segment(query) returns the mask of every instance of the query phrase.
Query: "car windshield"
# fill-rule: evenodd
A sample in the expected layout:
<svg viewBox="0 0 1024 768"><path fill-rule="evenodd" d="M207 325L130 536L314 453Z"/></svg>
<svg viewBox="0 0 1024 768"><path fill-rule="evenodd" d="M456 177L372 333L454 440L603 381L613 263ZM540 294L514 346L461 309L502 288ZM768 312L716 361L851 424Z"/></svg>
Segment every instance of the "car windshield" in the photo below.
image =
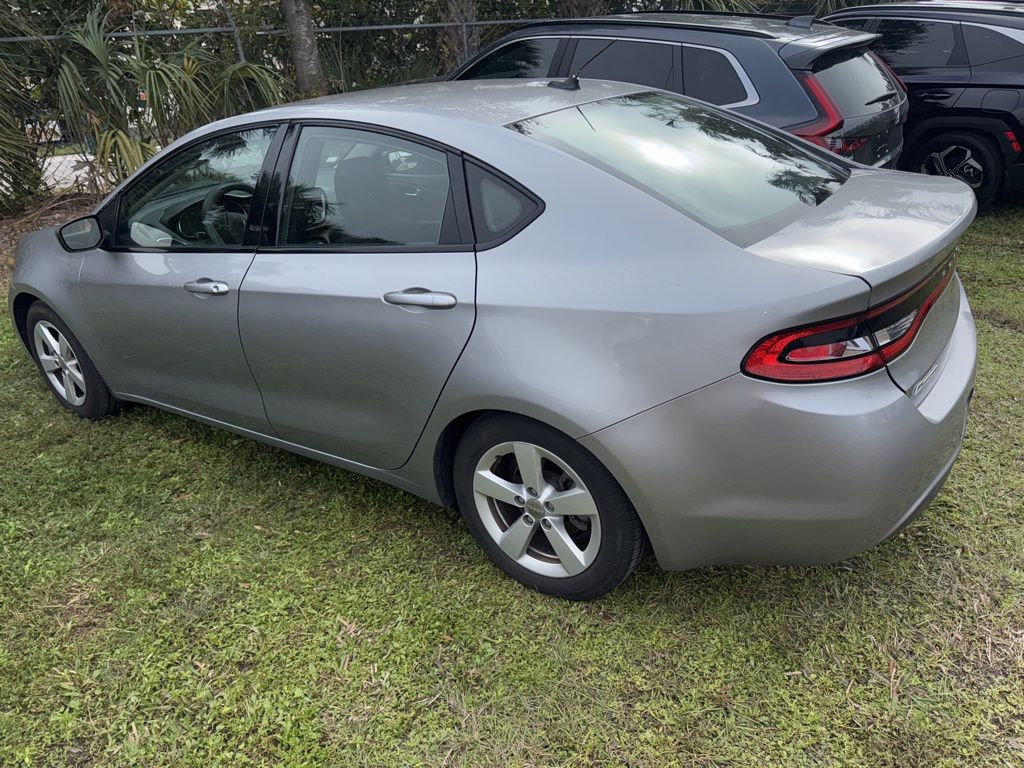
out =
<svg viewBox="0 0 1024 768"><path fill-rule="evenodd" d="M669 205L740 246L750 245L796 220L808 208L822 203L850 176L840 163L827 161L812 150L725 111L706 104L658 92L645 92L591 102L509 124L511 129L555 147L608 172Z"/></svg>

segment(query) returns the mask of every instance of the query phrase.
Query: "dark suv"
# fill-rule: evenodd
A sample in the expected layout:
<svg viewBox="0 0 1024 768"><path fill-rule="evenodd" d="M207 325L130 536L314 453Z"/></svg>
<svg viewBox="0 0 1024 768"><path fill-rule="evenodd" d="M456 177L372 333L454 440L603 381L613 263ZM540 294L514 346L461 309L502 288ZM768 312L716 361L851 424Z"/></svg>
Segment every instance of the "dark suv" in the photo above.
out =
<svg viewBox="0 0 1024 768"><path fill-rule="evenodd" d="M905 130L905 149L899 165L904 169L957 177L974 187L980 207L988 204L1003 190L1024 190L1024 157L1020 141L1024 140L1024 7L983 1L941 2L930 1L855 7L828 16L830 22L882 35L874 47L904 81L910 96L910 114Z"/></svg>
<svg viewBox="0 0 1024 768"><path fill-rule="evenodd" d="M499 40L454 72L448 79L519 78L565 78L575 75L628 82L674 91L732 109L791 132L853 160L870 165L892 166L902 147L902 125L907 113L907 97L898 80L868 48L877 39L873 34L839 27L804 17L684 12L680 13L641 13L531 24Z"/></svg>

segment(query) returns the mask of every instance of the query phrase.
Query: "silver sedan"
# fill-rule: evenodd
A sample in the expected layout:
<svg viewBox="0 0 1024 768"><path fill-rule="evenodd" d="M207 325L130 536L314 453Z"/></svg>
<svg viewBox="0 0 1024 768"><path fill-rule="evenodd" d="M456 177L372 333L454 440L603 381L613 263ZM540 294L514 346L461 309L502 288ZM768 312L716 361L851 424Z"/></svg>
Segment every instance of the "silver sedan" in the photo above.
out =
<svg viewBox="0 0 1024 768"><path fill-rule="evenodd" d="M720 563L808 563L840 560L884 540L913 518L939 490L961 446L977 358L973 320L955 269L954 245L975 216L974 196L958 181L860 167L754 121L666 92L600 81L515 81L426 84L320 99L232 118L192 132L156 156L85 218L26 237L19 246L9 307L19 335L59 403L84 418L106 417L127 401L152 405L395 484L436 503L458 506L472 534L497 565L530 588L578 600L602 595L625 579L648 549L670 570Z"/></svg>

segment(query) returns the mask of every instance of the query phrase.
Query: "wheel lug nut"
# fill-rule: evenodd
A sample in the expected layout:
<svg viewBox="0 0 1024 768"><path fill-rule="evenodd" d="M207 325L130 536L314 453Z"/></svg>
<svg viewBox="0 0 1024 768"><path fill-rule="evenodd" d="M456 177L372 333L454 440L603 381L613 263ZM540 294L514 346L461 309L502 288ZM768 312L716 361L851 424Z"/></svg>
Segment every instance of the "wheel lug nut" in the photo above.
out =
<svg viewBox="0 0 1024 768"><path fill-rule="evenodd" d="M525 499L521 496L516 496L514 500L516 505L521 506L525 505Z"/></svg>
<svg viewBox="0 0 1024 768"><path fill-rule="evenodd" d="M549 530L552 528L552 524L550 520L546 518L542 519L542 527Z"/></svg>
<svg viewBox="0 0 1024 768"><path fill-rule="evenodd" d="M536 490L534 488L530 487L531 488L527 488L527 492L530 496L535 497L538 495Z"/></svg>
<svg viewBox="0 0 1024 768"><path fill-rule="evenodd" d="M547 511L552 512L554 511L554 505L550 502L546 502L545 501L544 506Z"/></svg>
<svg viewBox="0 0 1024 768"><path fill-rule="evenodd" d="M523 514L523 522L528 526L532 526L535 522L533 517L528 514Z"/></svg>

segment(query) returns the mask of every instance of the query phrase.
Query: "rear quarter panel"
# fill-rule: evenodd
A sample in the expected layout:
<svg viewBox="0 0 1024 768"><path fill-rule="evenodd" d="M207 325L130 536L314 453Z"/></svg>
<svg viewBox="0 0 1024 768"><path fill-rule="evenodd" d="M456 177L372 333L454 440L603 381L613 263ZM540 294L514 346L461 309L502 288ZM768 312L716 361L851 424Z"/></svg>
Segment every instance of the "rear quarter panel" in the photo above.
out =
<svg viewBox="0 0 1024 768"><path fill-rule="evenodd" d="M600 170L531 139L515 135L499 156L482 157L515 177L545 201L545 213L502 246L478 252L477 319L474 331L444 390L421 443L431 452L438 433L459 414L482 409L506 410L539 419L576 438L737 372L745 352L765 334L792 325L865 309L868 286L859 279L760 258L725 241L674 210Z"/></svg>

